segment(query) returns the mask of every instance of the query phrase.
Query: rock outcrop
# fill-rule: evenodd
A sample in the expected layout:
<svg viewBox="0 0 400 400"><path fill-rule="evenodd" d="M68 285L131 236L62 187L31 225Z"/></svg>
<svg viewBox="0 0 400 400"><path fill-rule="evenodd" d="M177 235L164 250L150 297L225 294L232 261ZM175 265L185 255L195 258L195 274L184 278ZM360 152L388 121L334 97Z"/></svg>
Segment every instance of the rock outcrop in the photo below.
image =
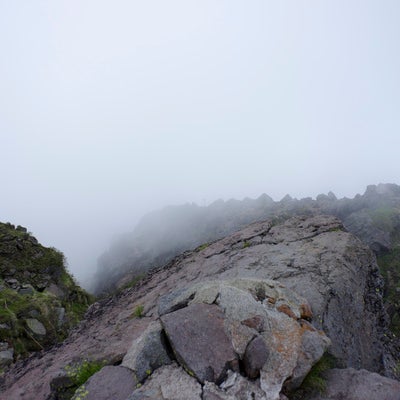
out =
<svg viewBox="0 0 400 400"><path fill-rule="evenodd" d="M193 204L166 208L145 216L132 233L123 235L99 260L97 273L92 288L97 294L103 291L111 292L117 288L125 287L141 277L150 269L161 266L183 251L190 250L221 238L254 222L269 218L281 221L296 215L312 215L327 214L336 216L340 219L348 231L354 234L373 250L378 258L378 264L385 280L384 296L386 309L390 317L392 332L400 337L400 303L398 294L400 289L400 186L393 184L369 185L363 195L357 195L352 199L345 198L339 199L331 192L326 195L318 195L315 200L308 198L298 200L286 195L281 201L275 202L265 194L254 200L246 198L242 201L230 200L226 202L219 200L206 207L200 207Z"/></svg>
<svg viewBox="0 0 400 400"><path fill-rule="evenodd" d="M79 287L65 268L63 255L57 250L40 245L36 239L24 227L0 223L0 346L8 348L0 352L0 369L21 356L26 356L32 351L36 351L63 340L66 336L69 329L81 319L91 300L91 296Z"/></svg>
<svg viewBox="0 0 400 400"><path fill-rule="evenodd" d="M57 400L62 398L62 381L68 388L68 365L82 360L98 360L110 367L118 365L130 371L130 378L136 385L127 399L191 399L226 400L245 398L276 400L294 396L319 362L324 352L335 359L335 367L363 369L393 378L396 373L396 364L391 351L382 299L383 285L372 251L351 234L345 231L340 221L331 216L295 217L279 225L268 221L254 224L206 247L183 254L164 267L154 272L135 286L90 307L85 318L62 345L15 364L3 377L1 399L28 400L33 392L37 400ZM78 390L90 397L89 384L105 374L104 368ZM388 380L395 391L398 381ZM113 392L116 399L127 393ZM97 400L106 399L96 392Z"/></svg>
<svg viewBox="0 0 400 400"><path fill-rule="evenodd" d="M344 399L349 400L396 400L400 399L400 382L379 375L365 370L357 370L350 368L346 369L333 369L325 372L326 384L326 389L324 393L314 395L308 400L340 400Z"/></svg>

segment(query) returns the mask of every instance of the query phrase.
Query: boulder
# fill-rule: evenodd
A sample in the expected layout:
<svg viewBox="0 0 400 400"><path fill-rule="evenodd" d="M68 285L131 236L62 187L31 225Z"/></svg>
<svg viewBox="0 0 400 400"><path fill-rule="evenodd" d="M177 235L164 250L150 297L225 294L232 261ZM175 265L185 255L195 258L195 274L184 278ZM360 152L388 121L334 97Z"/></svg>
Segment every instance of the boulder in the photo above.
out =
<svg viewBox="0 0 400 400"><path fill-rule="evenodd" d="M147 329L133 342L130 348L124 357L121 365L132 370L139 381L142 382L156 369L164 365L171 363L171 361L165 347L165 339L164 339L161 325L159 321L155 321L149 325Z"/></svg>
<svg viewBox="0 0 400 400"><path fill-rule="evenodd" d="M171 365L163 366L155 371L142 387L135 390L127 400L202 400L202 387L195 379L187 374L184 370L174 363Z"/></svg>
<svg viewBox="0 0 400 400"><path fill-rule="evenodd" d="M133 374L129 369L119 366L105 366L98 372L91 377L89 379L85 384L78 388L71 400L80 400L84 398L86 400L126 400L128 396L132 393L136 386L136 381L134 378Z"/></svg>
<svg viewBox="0 0 400 400"><path fill-rule="evenodd" d="M304 335L308 335L309 330L304 328L300 323L283 313L273 309L268 311L269 322L268 329L261 334L264 339L269 350L269 355L267 361L260 372L260 384L266 395L266 400L278 400L284 383L293 379L293 386L298 387L312 367L319 359L330 345L330 341L323 332L317 332L316 329L311 327L311 332L316 333L311 337L314 341L313 345L322 351L308 353L308 348L303 346Z"/></svg>
<svg viewBox="0 0 400 400"><path fill-rule="evenodd" d="M215 305L201 304L197 303L165 315L161 317L161 321L177 359L189 374L193 374L200 382L204 383L205 381L218 382L222 381L228 369L238 369L238 359L231 342L225 331L224 324L224 315L221 309Z"/></svg>

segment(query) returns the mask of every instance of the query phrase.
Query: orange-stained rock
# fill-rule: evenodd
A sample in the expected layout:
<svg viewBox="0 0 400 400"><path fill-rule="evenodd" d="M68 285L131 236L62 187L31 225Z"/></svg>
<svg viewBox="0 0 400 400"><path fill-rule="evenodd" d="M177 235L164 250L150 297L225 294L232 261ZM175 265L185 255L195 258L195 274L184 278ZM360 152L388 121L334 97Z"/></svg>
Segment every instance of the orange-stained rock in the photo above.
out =
<svg viewBox="0 0 400 400"><path fill-rule="evenodd" d="M297 317L287 304L281 304L281 305L277 307L277 310L283 313L284 313L290 317L294 319L297 319Z"/></svg>
<svg viewBox="0 0 400 400"><path fill-rule="evenodd" d="M313 316L313 314L310 306L306 303L305 303L301 305L300 304L300 308L301 318L307 320L311 320Z"/></svg>

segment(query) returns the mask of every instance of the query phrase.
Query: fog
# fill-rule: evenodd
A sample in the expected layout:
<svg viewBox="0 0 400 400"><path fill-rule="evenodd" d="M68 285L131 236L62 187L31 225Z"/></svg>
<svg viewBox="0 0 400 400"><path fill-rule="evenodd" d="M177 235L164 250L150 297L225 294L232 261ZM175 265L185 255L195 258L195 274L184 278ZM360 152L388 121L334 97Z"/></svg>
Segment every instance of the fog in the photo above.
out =
<svg viewBox="0 0 400 400"><path fill-rule="evenodd" d="M400 113L400 3L396 1L334 1L312 2L254 0L110 1L4 1L0 2L0 163L1 177L0 220L26 226L44 245L56 247L65 253L72 273L84 284L89 280L98 256L107 248L115 235L132 230L143 214L166 205L193 203L207 205L218 199L256 197L265 192L277 201L289 192L296 199L332 191L339 197L362 193L367 185L382 182L399 183Z"/></svg>

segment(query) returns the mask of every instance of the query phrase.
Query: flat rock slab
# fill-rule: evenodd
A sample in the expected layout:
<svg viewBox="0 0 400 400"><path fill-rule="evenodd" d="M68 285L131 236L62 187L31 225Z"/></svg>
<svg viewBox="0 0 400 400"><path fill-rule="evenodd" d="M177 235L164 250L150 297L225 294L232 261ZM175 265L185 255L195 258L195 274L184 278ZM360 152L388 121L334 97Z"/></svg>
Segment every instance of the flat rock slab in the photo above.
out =
<svg viewBox="0 0 400 400"><path fill-rule="evenodd" d="M136 383L132 371L126 368L118 366L105 366L100 371L95 374L83 385L77 390L72 400L84 399L87 400L126 400L129 395L133 392L136 387Z"/></svg>
<svg viewBox="0 0 400 400"><path fill-rule="evenodd" d="M165 315L161 317L161 321L178 361L189 373L194 375L202 383L209 381L218 383L222 381L228 369L238 369L238 361L231 342L224 329L224 315L221 309L217 305L199 304L194 303L187 307Z"/></svg>

